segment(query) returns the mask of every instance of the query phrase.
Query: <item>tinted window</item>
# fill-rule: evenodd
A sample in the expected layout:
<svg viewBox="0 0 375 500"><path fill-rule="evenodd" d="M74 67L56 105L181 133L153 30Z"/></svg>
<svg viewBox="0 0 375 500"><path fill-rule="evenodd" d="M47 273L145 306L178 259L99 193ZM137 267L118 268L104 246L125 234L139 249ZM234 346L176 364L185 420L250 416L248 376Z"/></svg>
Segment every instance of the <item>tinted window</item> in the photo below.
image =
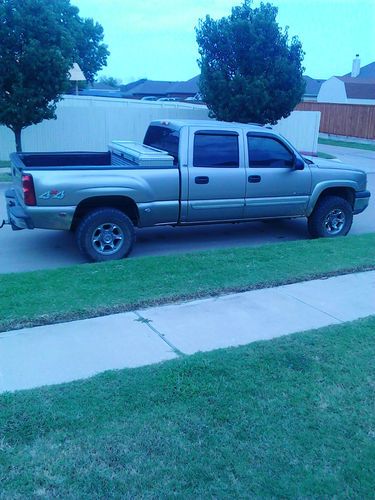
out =
<svg viewBox="0 0 375 500"><path fill-rule="evenodd" d="M198 133L195 134L194 142L193 165L196 167L206 167L223 168L228 167L230 168L239 167L239 157L238 136L228 134L222 135L218 134Z"/></svg>
<svg viewBox="0 0 375 500"><path fill-rule="evenodd" d="M171 129L167 127L159 126L150 126L147 131L144 140L144 144L167 152L174 158L174 164L177 165L178 161L179 135L179 131Z"/></svg>
<svg viewBox="0 0 375 500"><path fill-rule="evenodd" d="M288 167L293 167L294 156L285 146L278 141L272 138L251 136L248 136L249 160L249 167L269 167L273 168Z"/></svg>

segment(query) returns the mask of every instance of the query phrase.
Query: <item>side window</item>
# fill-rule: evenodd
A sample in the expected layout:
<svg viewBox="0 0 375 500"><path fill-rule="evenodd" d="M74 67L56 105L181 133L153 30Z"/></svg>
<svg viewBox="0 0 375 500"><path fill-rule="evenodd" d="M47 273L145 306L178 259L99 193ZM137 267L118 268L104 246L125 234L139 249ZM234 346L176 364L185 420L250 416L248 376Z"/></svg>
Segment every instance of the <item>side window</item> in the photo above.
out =
<svg viewBox="0 0 375 500"><path fill-rule="evenodd" d="M281 143L272 137L248 136L249 162L250 167L272 168L293 167L294 155Z"/></svg>
<svg viewBox="0 0 375 500"><path fill-rule="evenodd" d="M239 168L239 154L238 135L234 133L226 133L222 134L218 133L200 132L196 132L194 139L193 166L198 167L225 168Z"/></svg>

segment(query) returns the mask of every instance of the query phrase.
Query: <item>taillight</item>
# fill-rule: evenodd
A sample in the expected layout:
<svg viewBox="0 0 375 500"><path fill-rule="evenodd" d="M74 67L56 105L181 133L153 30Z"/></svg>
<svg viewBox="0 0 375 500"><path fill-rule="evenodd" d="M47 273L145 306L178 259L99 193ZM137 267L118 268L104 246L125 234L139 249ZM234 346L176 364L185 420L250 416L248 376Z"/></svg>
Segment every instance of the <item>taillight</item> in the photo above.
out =
<svg viewBox="0 0 375 500"><path fill-rule="evenodd" d="M22 185L24 197L24 201L26 205L31 206L35 206L36 204L36 199L33 180L32 175L28 174L26 174L22 176Z"/></svg>

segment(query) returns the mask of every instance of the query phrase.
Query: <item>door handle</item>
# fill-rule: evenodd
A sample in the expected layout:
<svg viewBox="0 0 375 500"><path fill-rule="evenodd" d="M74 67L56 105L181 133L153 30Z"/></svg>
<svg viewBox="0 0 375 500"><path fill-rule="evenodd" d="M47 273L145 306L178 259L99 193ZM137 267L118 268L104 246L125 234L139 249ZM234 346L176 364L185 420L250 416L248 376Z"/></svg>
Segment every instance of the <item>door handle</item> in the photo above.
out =
<svg viewBox="0 0 375 500"><path fill-rule="evenodd" d="M261 180L261 176L257 175L250 175L248 178L248 182L251 183L259 183Z"/></svg>
<svg viewBox="0 0 375 500"><path fill-rule="evenodd" d="M209 177L207 176L199 176L195 177L195 183L198 184L208 184L209 182Z"/></svg>

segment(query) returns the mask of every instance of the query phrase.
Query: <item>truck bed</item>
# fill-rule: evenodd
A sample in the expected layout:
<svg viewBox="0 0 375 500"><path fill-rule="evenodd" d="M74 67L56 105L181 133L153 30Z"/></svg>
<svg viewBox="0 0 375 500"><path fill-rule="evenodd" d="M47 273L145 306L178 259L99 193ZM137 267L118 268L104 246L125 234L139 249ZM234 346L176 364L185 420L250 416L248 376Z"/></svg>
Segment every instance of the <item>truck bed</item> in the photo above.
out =
<svg viewBox="0 0 375 500"><path fill-rule="evenodd" d="M50 169L70 169L75 167L79 169L86 169L102 167L116 168L174 168L173 159L167 152L156 149L150 146L129 141L113 141L109 147L109 151L101 152L65 152L61 153L57 152L47 153L14 153L10 155L12 166L21 171L24 169L30 170Z"/></svg>
<svg viewBox="0 0 375 500"><path fill-rule="evenodd" d="M55 167L89 166L108 166L112 165L110 152L67 152L63 153L24 153L17 155L26 168Z"/></svg>

